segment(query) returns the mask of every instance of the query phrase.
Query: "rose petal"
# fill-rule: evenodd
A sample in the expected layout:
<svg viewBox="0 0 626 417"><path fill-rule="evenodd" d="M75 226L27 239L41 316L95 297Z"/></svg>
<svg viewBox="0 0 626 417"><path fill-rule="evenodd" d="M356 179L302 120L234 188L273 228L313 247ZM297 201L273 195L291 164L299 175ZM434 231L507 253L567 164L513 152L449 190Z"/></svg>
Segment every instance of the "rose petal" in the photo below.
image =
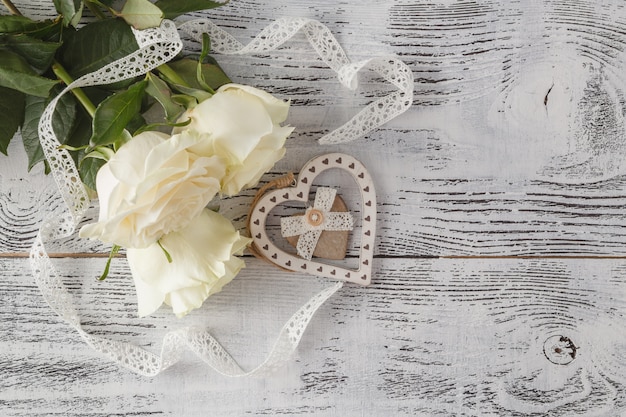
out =
<svg viewBox="0 0 626 417"><path fill-rule="evenodd" d="M168 294L165 299L166 304L172 307L172 310L177 317L181 317L187 314L192 310L200 307L210 294L210 286L205 284L192 287L184 288Z"/></svg>
<svg viewBox="0 0 626 417"><path fill-rule="evenodd" d="M116 179L121 180L128 184L135 185L143 178L145 171L145 167L144 162L146 157L153 149L166 140L169 137L164 133L148 131L137 136L123 145L114 155L107 164ZM143 156L142 160L138 161L138 156Z"/></svg>
<svg viewBox="0 0 626 417"><path fill-rule="evenodd" d="M137 290L147 293L137 296L142 302L141 310L142 314L152 309L148 314L156 309L155 304L164 302L172 306L174 312L180 316L201 305L208 296L220 291L225 284L231 281L244 265L244 261L233 255L241 253L244 247L249 243L251 239L241 237L229 220L217 213L205 209L184 229L169 234L160 239L160 243L168 252L173 260L170 264L158 243L153 244L146 248L138 249L128 249L127 255Z"/></svg>
<svg viewBox="0 0 626 417"><path fill-rule="evenodd" d="M264 91L251 86L231 83L223 86L218 89L219 92L234 89L242 90L249 94L253 95L263 102L263 104L275 124L279 124L285 121L287 117L289 108L290 107L289 102L279 99Z"/></svg>
<svg viewBox="0 0 626 417"><path fill-rule="evenodd" d="M141 317L151 314L161 306L165 299L165 294L153 286L148 283L150 277L145 275L145 264L151 262L150 258L145 257L141 252L144 249L129 249L127 252L127 258L133 278L136 290L138 302L138 315Z"/></svg>
<svg viewBox="0 0 626 417"><path fill-rule="evenodd" d="M271 118L260 101L238 90L231 89L216 95L196 106L189 114L193 120L187 128L210 134L216 152L227 155L236 162L241 162L253 151L262 137L272 132L273 123Z"/></svg>
<svg viewBox="0 0 626 417"><path fill-rule="evenodd" d="M151 132L144 132L123 145L107 164L100 169L97 179L97 188L101 204L98 224L85 226L81 231L81 236L98 239L127 248L146 248L167 233L184 228L210 201L220 191L220 181L226 170L223 158L216 156L200 156L187 150L197 144L201 136L190 132L184 132L169 139L167 135Z"/></svg>

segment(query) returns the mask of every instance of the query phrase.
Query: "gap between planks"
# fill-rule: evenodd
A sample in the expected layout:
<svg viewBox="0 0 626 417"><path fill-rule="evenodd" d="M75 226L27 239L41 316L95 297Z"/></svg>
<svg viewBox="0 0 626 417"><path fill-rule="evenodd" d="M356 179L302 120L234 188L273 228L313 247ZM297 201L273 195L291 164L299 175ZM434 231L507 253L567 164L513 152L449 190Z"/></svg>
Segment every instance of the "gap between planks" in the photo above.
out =
<svg viewBox="0 0 626 417"><path fill-rule="evenodd" d="M538 259L536 260L554 259L626 259L626 255L534 255L450 255L448 256L417 256L413 257L401 256L374 256L375 259L387 258L402 259L408 258L413 259L505 259ZM58 253L48 253L49 258L107 258L111 255L108 253L66 253L60 252ZM0 253L0 259L23 258L28 258L30 255L26 252L9 252L7 253ZM125 258L125 255L119 254L115 254L114 258Z"/></svg>

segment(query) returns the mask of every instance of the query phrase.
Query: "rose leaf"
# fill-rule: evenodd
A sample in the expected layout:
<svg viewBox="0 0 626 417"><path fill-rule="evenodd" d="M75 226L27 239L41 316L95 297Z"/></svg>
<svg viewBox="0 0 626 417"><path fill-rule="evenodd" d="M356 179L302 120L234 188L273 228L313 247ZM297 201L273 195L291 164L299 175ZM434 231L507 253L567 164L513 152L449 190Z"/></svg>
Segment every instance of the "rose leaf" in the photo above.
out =
<svg viewBox="0 0 626 417"><path fill-rule="evenodd" d="M73 95L69 94L65 94L57 103L52 118L52 127L60 143L67 144L72 133L77 119L78 107L77 102ZM52 93L60 93L55 88Z"/></svg>
<svg viewBox="0 0 626 417"><path fill-rule="evenodd" d="M145 29L153 27L157 27L160 25L163 18L163 12L156 6L148 0L127 0L119 15L122 18L136 29Z"/></svg>
<svg viewBox="0 0 626 417"><path fill-rule="evenodd" d="M186 58L171 62L168 64L190 87L197 89L203 89L203 87L198 81L198 61L187 58ZM217 90L220 86L232 82L229 78L214 60L209 57L205 58L210 62L200 64L203 81L214 90Z"/></svg>
<svg viewBox="0 0 626 417"><path fill-rule="evenodd" d="M51 88L58 83L56 81L37 75L24 58L8 50L0 50L0 86L20 91L26 94L42 97L47 97Z"/></svg>
<svg viewBox="0 0 626 417"><path fill-rule="evenodd" d="M82 160L79 167L79 174L83 183L91 190L96 190L96 178L98 170L106 163L106 160L101 158L92 156L86 155Z"/></svg>
<svg viewBox="0 0 626 417"><path fill-rule="evenodd" d="M21 128L21 134L24 147L29 160L28 170L30 170L38 163L45 159L39 138L38 130L38 126L42 113L52 98L59 92L56 88L47 99L39 97L31 96L26 96L24 119ZM71 142L75 135L78 113L78 106L74 97L68 94L62 97L57 103L52 119L52 127L60 143L75 145ZM78 146L83 145L79 143Z"/></svg>
<svg viewBox="0 0 626 417"><path fill-rule="evenodd" d="M38 163L46 159L45 158L39 139L38 130L38 123L46 105L46 99L41 97L31 96L26 96L25 105L24 120L21 129L21 134L24 148L28 157L28 169L29 171Z"/></svg>
<svg viewBox="0 0 626 417"><path fill-rule="evenodd" d="M49 20L39 21L35 21L29 18L22 16L4 15L6 16L0 16L0 33L4 34L13 33L29 33L32 37L34 33L39 35L47 29L57 25L56 21Z"/></svg>
<svg viewBox="0 0 626 417"><path fill-rule="evenodd" d="M63 16L63 22L64 26L72 26L76 27L82 16L83 7L84 3L80 0L54 0L53 2L58 13Z"/></svg>
<svg viewBox="0 0 626 417"><path fill-rule="evenodd" d="M64 43L60 56L60 60L66 70L76 79L88 73L93 72L137 50L138 46L131 29L124 21L116 19L107 19L88 24L67 38Z"/></svg>
<svg viewBox="0 0 626 417"><path fill-rule="evenodd" d="M56 51L62 44L58 42L46 42L36 38L23 34L12 35L0 40L0 46L5 46L25 59L32 67L36 69L38 74L42 73L50 67Z"/></svg>
<svg viewBox="0 0 626 417"><path fill-rule="evenodd" d="M158 101L163 108L166 118L170 122L175 121L180 115L184 111L183 107L173 101L171 91L165 82L158 77L150 73L147 75L148 84L146 88L146 93L148 94Z"/></svg>
<svg viewBox="0 0 626 417"><path fill-rule="evenodd" d="M42 97L47 97L50 90L58 82L33 74L29 74L6 68L3 68L0 63L0 86L6 87L31 95Z"/></svg>
<svg viewBox="0 0 626 417"><path fill-rule="evenodd" d="M6 155L8 146L12 138L21 124L24 117L25 95L22 93L8 88L0 87L0 152Z"/></svg>
<svg viewBox="0 0 626 417"><path fill-rule="evenodd" d="M128 124L141 111L141 105L147 82L141 81L133 85L126 90L112 95L99 104L96 110L92 124L93 128L93 133L89 143L91 147L108 145L116 142Z"/></svg>
<svg viewBox="0 0 626 417"><path fill-rule="evenodd" d="M186 13L191 12L215 8L227 4L228 0L223 1L203 0L187 0L183 1L177 0L157 0L155 4L160 9L163 11L166 19L172 19Z"/></svg>

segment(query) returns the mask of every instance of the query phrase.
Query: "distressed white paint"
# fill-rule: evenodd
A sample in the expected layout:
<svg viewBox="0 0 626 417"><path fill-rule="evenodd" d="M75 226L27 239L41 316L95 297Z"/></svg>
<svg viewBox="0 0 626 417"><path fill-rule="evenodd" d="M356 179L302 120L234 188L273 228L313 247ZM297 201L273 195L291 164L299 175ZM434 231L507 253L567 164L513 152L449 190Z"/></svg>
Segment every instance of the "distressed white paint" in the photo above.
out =
<svg viewBox="0 0 626 417"><path fill-rule="evenodd" d="M317 314L293 362L272 379L224 379L202 367L190 357L160 377L146 381L100 359L44 305L29 276L26 260L6 257L26 252L46 208L59 203L52 191L52 180L38 172L27 175L18 140L10 149L12 159L0 157L0 300L0 414L9 416L64 415L235 415L511 415L621 415L626 408L624 332L626 261L619 259L540 259L536 256L624 256L626 245L626 201L624 169L624 87L626 10L622 1L560 0L532 1L376 1L232 0L228 7L205 13L245 42L279 14L315 18L329 26L353 60L389 53L401 55L418 80L414 109L381 130L348 145L318 146L315 140L347 120L372 97L390 92L386 83L364 74L359 92L342 90L332 71L324 68L301 37L270 56L217 57L236 81L264 87L294 103L289 123L297 127L286 156L267 179L298 169L314 155L343 151L362 161L374 178L378 201L378 225L372 287L346 286ZM285 319L324 284L316 278L275 270L253 258L239 278L186 321L208 326L245 368L261 361ZM91 330L156 349L161 334L180 324L164 312L147 321L134 318L135 298L123 261L115 260L113 277L104 283L93 282L105 260L87 257L56 260L70 282ZM555 334L569 337L578 347L576 360L567 365L554 365L544 356L543 343ZM225 211L242 226L252 193L225 202ZM59 246L58 252L105 252L92 244L73 238ZM29 15L49 14L50 3L38 0L16 2ZM358 199L350 190L349 179L338 176L336 182L342 197ZM532 259L486 259L485 255L525 255ZM427 259L433 256L471 256L467 259Z"/></svg>

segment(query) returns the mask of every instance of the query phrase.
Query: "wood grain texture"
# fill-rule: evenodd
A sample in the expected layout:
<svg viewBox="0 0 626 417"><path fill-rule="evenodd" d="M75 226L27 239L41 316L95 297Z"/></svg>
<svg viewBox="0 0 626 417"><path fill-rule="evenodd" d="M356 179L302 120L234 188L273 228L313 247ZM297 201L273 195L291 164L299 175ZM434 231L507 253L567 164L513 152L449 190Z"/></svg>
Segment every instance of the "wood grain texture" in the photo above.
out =
<svg viewBox="0 0 626 417"><path fill-rule="evenodd" d="M414 108L383 128L351 144L320 146L315 140L347 120L373 98L387 93L391 87L369 73L362 74L357 92L345 90L299 35L278 52L248 57L216 57L235 81L261 87L293 102L289 123L296 127L284 158L263 182L299 168L312 157L329 152L346 152L362 161L374 177L379 205L373 286L366 288L345 286L315 317L293 361L276 375L265 379L228 379L211 372L190 356L158 377L148 380L116 367L96 354L45 305L31 279L27 260L8 256L26 254L43 217L61 205L51 179L38 170L28 175L19 137L9 148L11 159L0 155L0 357L0 416L188 416L295 415L336 416L616 416L626 413L624 342L626 260L592 257L626 257L625 83L626 7L621 0L542 0L536 1L476 0L374 1L232 0L226 7L193 16L210 17L244 43L280 15L311 17L329 26L353 60L396 53L411 67L416 79ZM88 257L55 259L78 304L86 329L157 351L162 335L187 323L208 327L246 369L261 362L286 318L327 282L302 275L283 273L251 258L239 278L181 323L162 310L150 319L136 319L134 290L124 259L115 259L110 279L96 283L108 248L74 237L50 247L51 251ZM222 202L222 211L242 228L254 190ZM336 185L350 208L360 212L350 178L334 174L321 178L319 184ZM29 16L53 16L51 3L43 0L15 2ZM562 337L572 341L573 348L554 344ZM573 360L565 365L554 364L569 355ZM522 259L494 259L500 256L530 257ZM555 255L582 259L544 259ZM347 263L357 255L352 248Z"/></svg>
<svg viewBox="0 0 626 417"><path fill-rule="evenodd" d="M397 53L411 65L418 81L416 92L427 86L438 100L429 105L418 97L414 109L387 127L353 144L320 148L314 140L348 119L363 103L387 90L386 84L364 75L362 91L355 93L340 88L333 72L319 63L303 38L294 40L280 52L254 57L217 57L236 81L262 86L294 103L290 123L298 129L289 144L287 158L276 167L277 175L288 169L297 171L308 159L323 152L336 151L350 152L369 166L381 189L380 229L385 230L379 248L380 254L403 256L476 255L623 255L624 236L622 147L623 117L622 81L617 75L624 58L624 12L619 2L609 2L596 9L587 2L541 2L531 7L509 2L433 2L414 5L410 2L373 3L364 8L347 2L338 12L334 4L266 3L240 1L208 14L245 42L279 13L318 18L330 26L352 58ZM22 165L11 162L2 172L4 192L0 217L0 252L27 250L43 213L31 212L60 202L53 200L52 182L27 175ZM71 251L82 251L83 242L69 241ZM457 90L469 95L468 99L452 98ZM248 195L239 202L243 214L249 201ZM102 250L92 244L86 251Z"/></svg>
<svg viewBox="0 0 626 417"><path fill-rule="evenodd" d="M292 364L271 378L227 379L207 370L189 354L184 361L155 379L143 379L102 360L44 306L29 279L25 260L3 260L2 299L11 301L0 306L1 324L0 408L8 415L43 415L50 407L70 415L160 415L240 415L249 414L322 415L618 415L625 405L623 339L625 264L617 260L420 260L379 259L376 264L377 280L370 288L345 287L318 313ZM103 283L83 279L85 271L95 273L102 266L93 261L61 260L60 264L90 331L133 342L157 352L163 332L184 325L207 325L244 366L250 367L261 361L283 321L315 290L327 284L308 276L278 271L257 260L250 260L247 268L234 283L181 323L163 311L149 319L135 319L132 285L123 275L129 273L122 262L115 262L111 278ZM567 367L549 362L544 352L544 342L554 334L571 338L577 349L577 356Z"/></svg>
<svg viewBox="0 0 626 417"><path fill-rule="evenodd" d="M397 131L385 129L378 133L381 140L333 147L310 146L304 147L289 146L287 157L264 181L274 178L290 170L295 171L311 157L330 151L347 152L361 160L373 175L378 195L378 246L376 252L380 256L533 255L568 255L623 256L626 239L626 198L622 176L592 184L561 184L538 179L511 180L494 178L465 178L449 177L442 172L433 175L419 165L428 162L428 151L419 154L419 146L404 147L401 140L396 151L390 151ZM62 204L54 195L50 178L25 176L7 181L9 189L2 197L4 202L0 214L2 239L0 245L1 252L27 251L48 206ZM222 202L223 211L242 228L254 190ZM51 249L56 252L91 251L108 252L100 245L73 237ZM340 193L353 202L358 200L351 181L343 178L331 178L326 185L337 185ZM373 146L381 146L384 150L372 155ZM97 216L97 211L93 210L87 222ZM407 141L410 132L400 134ZM24 184L18 189L10 183ZM300 140L297 135L292 142Z"/></svg>

